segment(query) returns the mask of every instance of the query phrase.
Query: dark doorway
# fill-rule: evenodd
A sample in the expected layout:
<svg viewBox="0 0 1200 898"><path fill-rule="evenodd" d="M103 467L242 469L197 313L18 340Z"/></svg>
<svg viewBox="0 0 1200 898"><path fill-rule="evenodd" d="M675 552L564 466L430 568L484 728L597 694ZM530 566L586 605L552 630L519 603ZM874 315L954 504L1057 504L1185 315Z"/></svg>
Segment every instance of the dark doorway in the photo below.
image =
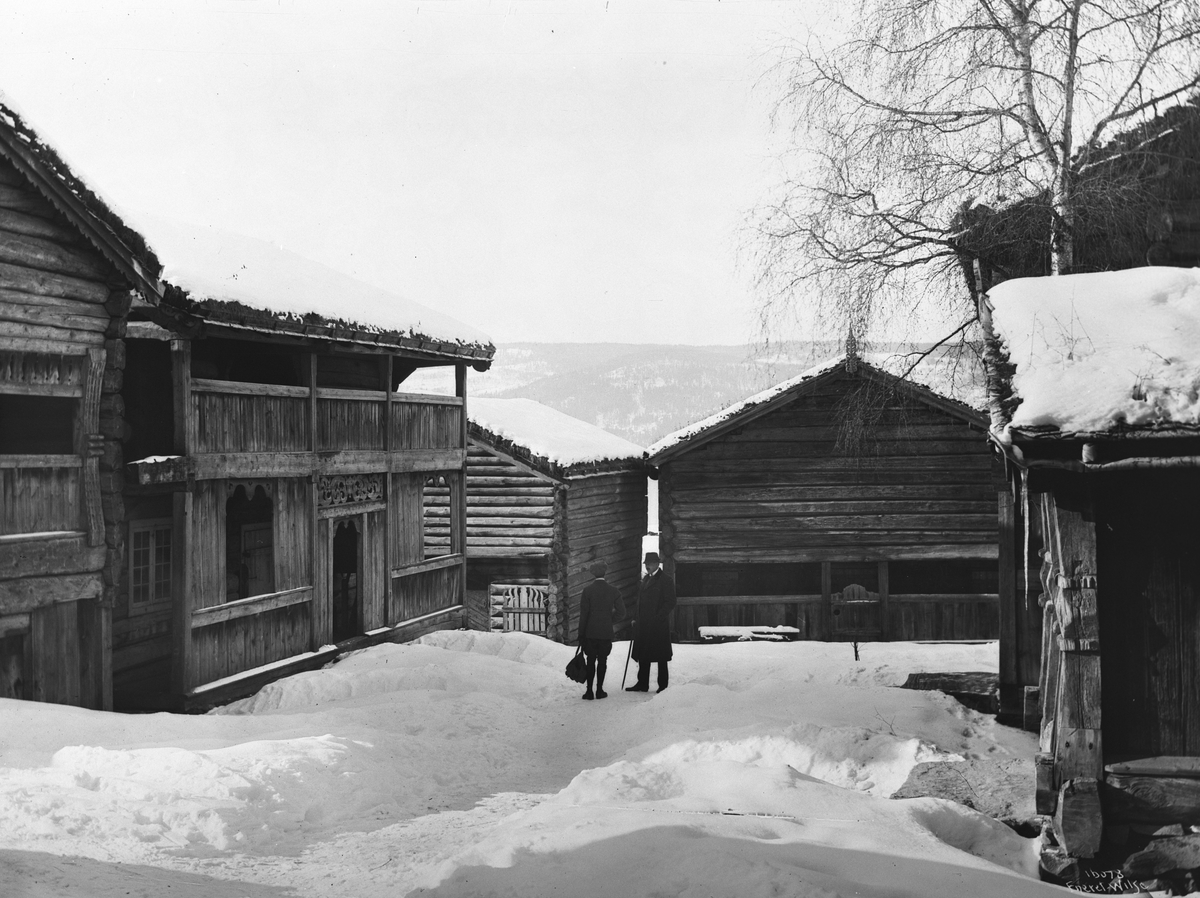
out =
<svg viewBox="0 0 1200 898"><path fill-rule="evenodd" d="M332 576L333 642L340 642L362 634L362 613L360 597L361 555L361 541L356 523L352 519L341 520L337 525L333 541L332 558Z"/></svg>
<svg viewBox="0 0 1200 898"><path fill-rule="evenodd" d="M1107 476L1098 531L1098 596L1101 644L1102 704L1105 762L1153 756L1199 756L1200 750L1200 555L1196 550L1200 530L1200 476L1190 471L1167 472L1148 471Z"/></svg>

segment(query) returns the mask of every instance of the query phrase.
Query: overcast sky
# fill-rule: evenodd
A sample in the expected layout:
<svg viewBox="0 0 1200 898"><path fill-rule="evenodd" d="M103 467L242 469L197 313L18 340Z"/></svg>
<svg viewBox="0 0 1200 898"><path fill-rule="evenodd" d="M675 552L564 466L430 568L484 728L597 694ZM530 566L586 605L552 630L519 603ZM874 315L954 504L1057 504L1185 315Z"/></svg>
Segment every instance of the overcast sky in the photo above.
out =
<svg viewBox="0 0 1200 898"><path fill-rule="evenodd" d="M818 18L823 4L780 0L422 0L358 3L228 0L204 3L1 1L1 89L114 206L257 236L457 317L502 341L741 343L753 336L752 268L738 265L744 217L774 183L776 153L767 120L772 91L759 82L783 36L799 34L803 17Z"/></svg>

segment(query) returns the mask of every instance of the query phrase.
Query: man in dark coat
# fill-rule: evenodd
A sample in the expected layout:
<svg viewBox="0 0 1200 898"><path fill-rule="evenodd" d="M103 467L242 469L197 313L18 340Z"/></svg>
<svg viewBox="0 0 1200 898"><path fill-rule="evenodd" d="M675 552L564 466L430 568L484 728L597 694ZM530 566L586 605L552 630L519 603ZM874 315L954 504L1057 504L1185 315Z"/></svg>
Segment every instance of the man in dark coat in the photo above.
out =
<svg viewBox="0 0 1200 898"><path fill-rule="evenodd" d="M676 604L675 582L661 569L659 554L649 551L645 557L646 574L640 582L635 624L632 656L638 663L638 674L636 683L625 691L649 691L650 663L658 663L657 692L663 692L668 686L668 663L672 657L669 616Z"/></svg>
<svg viewBox="0 0 1200 898"><path fill-rule="evenodd" d="M613 646L613 623L624 618L626 610L619 590L605 581L606 564L601 561L593 564L590 571L595 580L584 589L581 598L579 631L580 643L586 658L587 688L583 700L604 699L607 695L603 688L607 667L607 659ZM593 677L596 684L596 690L593 694Z"/></svg>

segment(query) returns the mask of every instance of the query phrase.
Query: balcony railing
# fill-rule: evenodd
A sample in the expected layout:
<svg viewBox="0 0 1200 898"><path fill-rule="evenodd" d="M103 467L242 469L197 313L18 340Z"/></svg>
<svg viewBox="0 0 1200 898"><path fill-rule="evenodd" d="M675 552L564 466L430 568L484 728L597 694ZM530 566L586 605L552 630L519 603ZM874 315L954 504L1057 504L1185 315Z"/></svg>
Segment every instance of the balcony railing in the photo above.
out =
<svg viewBox="0 0 1200 898"><path fill-rule="evenodd" d="M430 395L319 388L194 379L190 383L195 453L221 453L460 448L462 444L461 398Z"/></svg>

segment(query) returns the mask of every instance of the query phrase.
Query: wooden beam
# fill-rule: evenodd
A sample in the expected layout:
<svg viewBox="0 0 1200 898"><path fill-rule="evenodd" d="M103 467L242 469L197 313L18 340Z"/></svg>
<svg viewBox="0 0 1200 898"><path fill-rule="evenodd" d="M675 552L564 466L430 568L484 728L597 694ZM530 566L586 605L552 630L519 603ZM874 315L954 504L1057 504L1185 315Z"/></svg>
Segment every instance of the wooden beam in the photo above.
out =
<svg viewBox="0 0 1200 898"><path fill-rule="evenodd" d="M313 589L310 585L263 595L250 597L194 610L191 615L190 628L195 629L221 622L250 617L283 608L312 601Z"/></svg>
<svg viewBox="0 0 1200 898"><path fill-rule="evenodd" d="M982 544L969 542L932 544L916 542L901 544L883 542L879 545L862 545L860 540L848 539L810 545L744 546L716 544L686 533L675 537L675 561L681 563L716 563L801 562L842 561L855 562L887 560L995 559L997 548L995 544Z"/></svg>
<svg viewBox="0 0 1200 898"><path fill-rule="evenodd" d="M97 546L104 544L104 520L101 499L99 472L99 458L103 453L103 438L100 432L99 414L106 356L104 348L91 348L88 353L88 363L85 370L84 393L80 414L83 432L77 435L76 450L84 458L83 481L84 519L87 523L90 545Z"/></svg>
<svg viewBox="0 0 1200 898"><path fill-rule="evenodd" d="M1114 823L1141 823L1162 825L1200 821L1200 779L1193 777L1151 776L1109 773L1105 778L1101 793L1106 822Z"/></svg>
<svg viewBox="0 0 1200 898"><path fill-rule="evenodd" d="M189 341L180 339L171 341L174 420L174 453L181 456L190 456L195 450L195 420L192 410L191 346Z"/></svg>
<svg viewBox="0 0 1200 898"><path fill-rule="evenodd" d="M105 546L88 546L85 533L67 531L47 534L41 538L30 538L30 534L18 534L0 539L0 579L15 578L36 570L43 575L68 574L99 571L103 568L107 551Z"/></svg>
<svg viewBox="0 0 1200 898"><path fill-rule="evenodd" d="M463 553L453 553L427 560L398 566L391 569L391 577L398 578L461 565L465 557Z"/></svg>
<svg viewBox="0 0 1200 898"><path fill-rule="evenodd" d="M0 581L0 615L22 614L60 603L99 598L103 593L103 579L99 572L92 573L37 576Z"/></svg>
<svg viewBox="0 0 1200 898"><path fill-rule="evenodd" d="M172 691L177 695L183 695L191 686L192 671L193 641L191 634L191 621L194 602L190 557L194 535L193 496L191 491L174 493L172 497L173 507L172 539L173 543L171 580L173 613Z"/></svg>
<svg viewBox="0 0 1200 898"><path fill-rule="evenodd" d="M1018 540L1016 504L1012 491L1006 488L996 491L998 526L999 664L999 692L1002 713L1012 715L1016 709L1010 706L1019 692L1017 620L1017 562L1022 555Z"/></svg>
<svg viewBox="0 0 1200 898"><path fill-rule="evenodd" d="M880 641L887 641L889 637L889 569L887 560L879 560L878 565L878 580L879 586L878 595L880 619Z"/></svg>
<svg viewBox="0 0 1200 898"><path fill-rule="evenodd" d="M0 394L50 397L79 398L83 396L84 389L83 385L69 384L24 384L0 382Z"/></svg>
<svg viewBox="0 0 1200 898"><path fill-rule="evenodd" d="M84 461L82 455L41 455L31 454L27 455L9 454L0 456L0 469L35 468L76 468L83 467Z"/></svg>
<svg viewBox="0 0 1200 898"><path fill-rule="evenodd" d="M1058 802L1053 819L1053 828L1059 844L1071 857L1092 858L1099 851L1103 825L1103 820L1098 781L1090 777L1080 777L1066 781L1060 789Z"/></svg>
<svg viewBox="0 0 1200 898"><path fill-rule="evenodd" d="M821 635L823 639L828 640L833 636L832 592L831 561L824 559L821 563L821 592L822 618L824 622L823 631Z"/></svg>
<svg viewBox="0 0 1200 898"><path fill-rule="evenodd" d="M954 604L959 603L975 603L994 604L999 602L998 594L972 593L957 593L955 594L894 594L890 596L890 600L895 603L921 603L938 602Z"/></svg>
<svg viewBox="0 0 1200 898"><path fill-rule="evenodd" d="M311 392L307 386L300 386L233 381L199 378L193 378L191 382L192 391L196 393L209 393L235 395L268 396L290 398L308 398ZM368 394L370 398L379 401L379 394Z"/></svg>
<svg viewBox="0 0 1200 898"><path fill-rule="evenodd" d="M456 520L451 542L451 550L462 555L462 565L460 575L460 589L458 600L463 606L462 626L469 629L470 623L468 617L466 597L467 571L466 546L467 541L466 520L468 503L467 464L470 449L469 424L467 400L468 388L466 364L455 364L455 398L461 402L460 426L460 445L463 455L458 475L451 486L451 497L454 502Z"/></svg>
<svg viewBox="0 0 1200 898"><path fill-rule="evenodd" d="M397 473L457 470L464 455L462 449L416 449L387 452L380 450L360 450L309 452L194 453L189 457L142 463L136 466L138 482L143 485L175 483L191 478L197 480L287 477L305 477L313 475L380 473L390 469Z"/></svg>
<svg viewBox="0 0 1200 898"><path fill-rule="evenodd" d="M66 355L86 355L88 347L84 342L65 342L56 336L23 334L12 333L5 335L5 348L12 351ZM86 341L87 342L101 343L103 339Z"/></svg>
<svg viewBox="0 0 1200 898"><path fill-rule="evenodd" d="M791 603L818 604L824 600L820 594L796 594L794 595L738 595L716 596L679 596L676 603L681 606L745 605Z"/></svg>

